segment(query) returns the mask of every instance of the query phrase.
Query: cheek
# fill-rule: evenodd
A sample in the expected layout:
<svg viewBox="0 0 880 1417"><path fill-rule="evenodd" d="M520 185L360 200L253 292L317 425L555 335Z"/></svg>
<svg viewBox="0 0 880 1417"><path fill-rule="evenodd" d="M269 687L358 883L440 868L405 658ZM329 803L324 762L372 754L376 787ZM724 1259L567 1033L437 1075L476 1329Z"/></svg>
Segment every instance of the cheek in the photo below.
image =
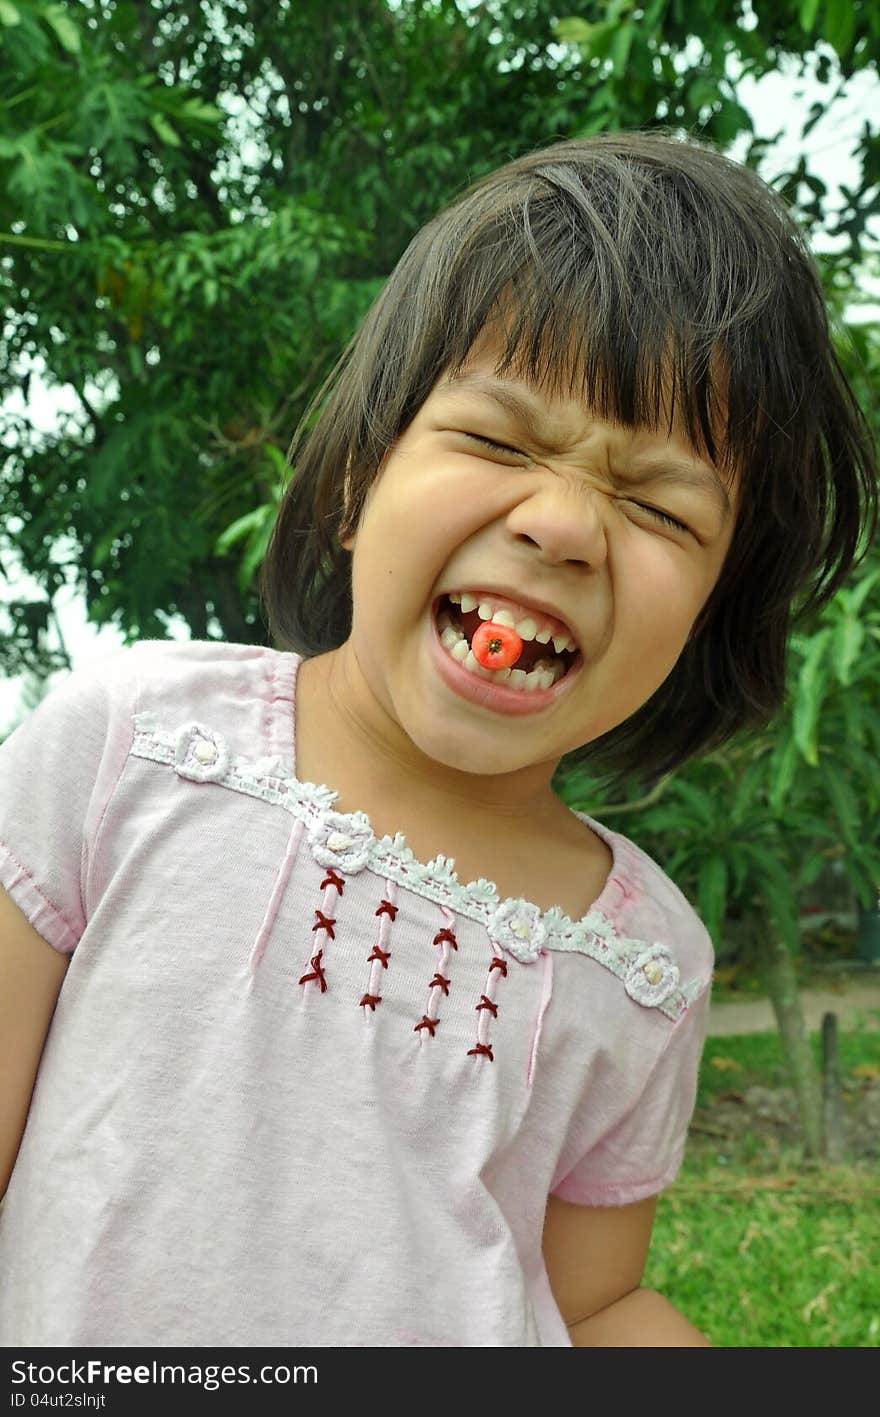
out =
<svg viewBox="0 0 880 1417"><path fill-rule="evenodd" d="M375 487L374 495L364 509L359 536L362 551L369 547L369 561L384 559L390 567L407 565L412 576L414 566L429 574L432 564L435 575L455 551L482 526L491 513L491 490L485 482L477 484L470 469L456 468L455 463L418 463L412 458L407 466L394 470Z"/></svg>
<svg viewBox="0 0 880 1417"><path fill-rule="evenodd" d="M619 610L624 611L630 619L643 621L646 637L654 635L659 626L667 625L670 629L680 623L689 623L705 597L704 581L695 562L670 543L660 540L640 548L641 554L634 559L625 558L615 578L615 600Z"/></svg>

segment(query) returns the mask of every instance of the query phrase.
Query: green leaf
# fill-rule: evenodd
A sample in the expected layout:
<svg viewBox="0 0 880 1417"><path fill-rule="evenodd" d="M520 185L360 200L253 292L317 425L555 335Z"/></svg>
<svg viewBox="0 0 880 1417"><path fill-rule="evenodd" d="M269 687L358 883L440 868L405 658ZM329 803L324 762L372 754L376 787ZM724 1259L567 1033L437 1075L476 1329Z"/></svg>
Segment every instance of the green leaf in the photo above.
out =
<svg viewBox="0 0 880 1417"><path fill-rule="evenodd" d="M855 32L856 17L853 0L827 0L824 30L825 38L841 57L845 57L851 48Z"/></svg>
<svg viewBox="0 0 880 1417"><path fill-rule="evenodd" d="M772 763L773 776L769 793L769 804L775 816L781 815L795 777L796 770L801 758L798 746L794 738L788 735L774 752Z"/></svg>
<svg viewBox="0 0 880 1417"><path fill-rule="evenodd" d="M874 587L880 580L880 568L872 571L851 590L850 597L850 610L853 615L859 614L866 599Z"/></svg>
<svg viewBox="0 0 880 1417"><path fill-rule="evenodd" d="M814 27L819 5L819 0L801 0L799 11L799 21L802 29L807 33L812 33Z"/></svg>
<svg viewBox="0 0 880 1417"><path fill-rule="evenodd" d="M799 910L792 881L787 872L771 852L767 852L756 862L758 885L767 914L776 926L783 941L793 951L798 951L800 944Z"/></svg>
<svg viewBox="0 0 880 1417"><path fill-rule="evenodd" d="M264 452L281 476L285 485L294 473L290 465L285 454L274 444L270 442L264 445Z"/></svg>
<svg viewBox="0 0 880 1417"><path fill-rule="evenodd" d="M675 789L677 793L692 810L691 830L696 822L700 827L714 827L716 823L716 816L712 799L705 791L683 777L678 777L675 781Z"/></svg>
<svg viewBox="0 0 880 1417"><path fill-rule="evenodd" d="M832 647L832 659L837 677L842 686L847 687L851 684L851 669L860 652L865 636L865 626L855 616L847 615L842 619L835 632Z"/></svg>
<svg viewBox="0 0 880 1417"><path fill-rule="evenodd" d="M687 87L687 94L688 102L697 114L701 109L715 104L720 98L717 80L705 75L700 75Z"/></svg>
<svg viewBox="0 0 880 1417"><path fill-rule="evenodd" d="M113 529L100 538L98 542L96 543L91 555L91 563L93 567L100 566L107 560L117 536L117 531Z"/></svg>
<svg viewBox="0 0 880 1417"><path fill-rule="evenodd" d="M726 907L728 874L727 865L722 855L714 854L704 859L701 864L698 881L698 901L699 913L714 940L719 938Z"/></svg>
<svg viewBox="0 0 880 1417"><path fill-rule="evenodd" d="M741 895L752 865L747 854L737 842L729 847L726 857L728 872L732 869L734 876L734 891L737 896Z"/></svg>
<svg viewBox="0 0 880 1417"><path fill-rule="evenodd" d="M867 849L851 852L846 861L846 870L848 879L855 889L859 905L865 910L872 910L875 906L880 888L880 861L877 854Z"/></svg>
<svg viewBox="0 0 880 1417"><path fill-rule="evenodd" d="M161 140L169 146L180 147L182 142L170 122L161 114L153 114L149 116L150 123Z"/></svg>
<svg viewBox="0 0 880 1417"><path fill-rule="evenodd" d="M256 508L244 515L228 526L216 541L213 554L222 556L237 541L248 535L263 524L271 509L264 505Z"/></svg>
<svg viewBox="0 0 880 1417"><path fill-rule="evenodd" d="M798 874L799 886L804 887L814 884L822 873L827 867L828 863L824 852L814 851L800 864Z"/></svg>
<svg viewBox="0 0 880 1417"><path fill-rule="evenodd" d="M69 17L65 9L59 5L49 5L43 12L44 18L55 34L62 48L69 54L78 55L81 51L81 40L79 30Z"/></svg>
<svg viewBox="0 0 880 1417"><path fill-rule="evenodd" d="M856 845L860 832L868 830L868 822L862 822L862 812L849 784L842 775L838 764L825 761L821 767L822 782L834 808L842 834L850 846Z"/></svg>
<svg viewBox="0 0 880 1417"><path fill-rule="evenodd" d="M692 826L692 819L690 814L678 807L671 804L667 807L663 806L653 807L646 812L644 824L647 831L671 837L689 833Z"/></svg>
<svg viewBox="0 0 880 1417"><path fill-rule="evenodd" d="M731 809L731 820L734 825L739 825L744 816L762 804L764 785L767 773L767 765L765 759L760 759L750 765L744 774L736 790Z"/></svg>
<svg viewBox="0 0 880 1417"><path fill-rule="evenodd" d="M629 23L618 27L615 32L611 42L609 51L612 62L613 72L620 77L625 73L635 32L635 27Z"/></svg>
<svg viewBox="0 0 880 1417"><path fill-rule="evenodd" d="M825 629L811 638L806 658L800 672L792 720L795 740L806 762L813 766L818 764L818 721L827 679L828 669L825 653L831 634L831 629Z"/></svg>
<svg viewBox="0 0 880 1417"><path fill-rule="evenodd" d="M554 34L561 43L581 44L588 43L597 26L577 17L558 18L553 21L551 27Z"/></svg>
<svg viewBox="0 0 880 1417"><path fill-rule="evenodd" d="M21 21L21 15L16 5L9 0L0 0L0 23L7 27L12 27L18 25Z"/></svg>
<svg viewBox="0 0 880 1417"><path fill-rule="evenodd" d="M223 111L214 105L195 98L189 98L182 104L180 111L188 120L204 122L213 124L222 121L226 116Z"/></svg>
<svg viewBox="0 0 880 1417"><path fill-rule="evenodd" d="M239 570L238 583L240 589L244 594L250 586L259 567L265 556L271 532L271 524L267 521L263 528L254 538L247 550Z"/></svg>
<svg viewBox="0 0 880 1417"><path fill-rule="evenodd" d="M659 26L663 18L667 6L668 0L653 0L653 3L648 6L645 10L643 19L641 23L643 28L650 32Z"/></svg>
<svg viewBox="0 0 880 1417"><path fill-rule="evenodd" d="M751 116L741 104L731 100L726 100L712 118L711 124L716 140L725 146L733 141L741 131L752 131L753 125Z"/></svg>

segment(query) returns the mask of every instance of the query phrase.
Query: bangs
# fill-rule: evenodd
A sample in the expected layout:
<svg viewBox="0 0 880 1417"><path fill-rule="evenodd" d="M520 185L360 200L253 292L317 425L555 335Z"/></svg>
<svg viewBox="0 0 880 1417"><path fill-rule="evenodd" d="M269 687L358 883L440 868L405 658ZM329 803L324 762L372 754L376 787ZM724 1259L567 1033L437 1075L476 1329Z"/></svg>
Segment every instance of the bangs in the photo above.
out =
<svg viewBox="0 0 880 1417"><path fill-rule="evenodd" d="M681 329L665 323L643 304L630 300L628 319L620 320L621 299L612 291L605 307L585 297L583 288L567 288L551 300L529 277L532 272L518 272L502 305L490 313L486 326L501 330L496 373L510 373L554 398L569 398L609 422L631 428L643 428L671 435L679 422L694 450L733 475L748 463L754 448L754 423L738 423L738 437L728 428L731 390L728 361L719 344L685 337ZM452 382L461 375L474 349L470 344L447 370Z"/></svg>

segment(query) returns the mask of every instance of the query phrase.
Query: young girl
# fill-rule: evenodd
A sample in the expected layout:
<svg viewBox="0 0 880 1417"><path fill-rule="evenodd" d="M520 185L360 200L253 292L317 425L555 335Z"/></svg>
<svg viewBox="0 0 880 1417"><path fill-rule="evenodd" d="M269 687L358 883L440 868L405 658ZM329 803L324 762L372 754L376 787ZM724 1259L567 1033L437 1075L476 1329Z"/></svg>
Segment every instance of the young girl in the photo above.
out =
<svg viewBox="0 0 880 1417"><path fill-rule="evenodd" d="M693 143L632 134L564 142L512 162L471 188L415 237L303 424L261 584L275 646L143 641L67 677L0 748L0 1188L0 1344L7 1346L696 1346L709 1341L663 1297L641 1286L657 1197L678 1173L693 1105L712 976L711 939L679 889L634 842L561 803L550 783L561 758L646 783L779 709L793 610L820 606L853 568L862 528L878 523L869 436L833 354L816 273L782 206L752 173Z"/></svg>

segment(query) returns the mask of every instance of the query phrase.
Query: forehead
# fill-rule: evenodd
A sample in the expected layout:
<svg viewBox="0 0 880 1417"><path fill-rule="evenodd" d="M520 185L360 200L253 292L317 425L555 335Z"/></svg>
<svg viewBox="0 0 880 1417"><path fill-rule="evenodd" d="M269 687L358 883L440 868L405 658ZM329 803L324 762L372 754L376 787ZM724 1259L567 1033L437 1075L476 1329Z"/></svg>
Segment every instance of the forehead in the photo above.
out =
<svg viewBox="0 0 880 1417"><path fill-rule="evenodd" d="M536 384L521 367L511 374L499 368L500 350L497 342L485 338L458 369L446 369L436 382L430 396L431 406L447 403L500 413L525 431L537 449L554 454L591 454L598 440L614 459L621 458L623 467L630 462L658 482L690 488L713 498L724 523L730 522L737 506L740 478L735 475L722 476L702 445L692 442L682 415L673 405L670 419L668 398L655 425L631 424L601 416L560 379L551 387Z"/></svg>
<svg viewBox="0 0 880 1417"><path fill-rule="evenodd" d="M669 379L659 401L657 418L653 421L628 422L603 412L591 404L578 387L580 380L576 371L559 371L553 381L536 382L523 367L505 368L500 361L500 349L483 350L471 354L460 368L443 370L428 396L433 401L461 397L483 401L504 410L526 426L538 442L563 448L574 445L586 438L600 421L630 434L633 441L645 441L656 435L683 445L697 458L707 461L707 450L700 440L691 439L681 405L672 398ZM720 417L715 435L717 440L724 436Z"/></svg>

